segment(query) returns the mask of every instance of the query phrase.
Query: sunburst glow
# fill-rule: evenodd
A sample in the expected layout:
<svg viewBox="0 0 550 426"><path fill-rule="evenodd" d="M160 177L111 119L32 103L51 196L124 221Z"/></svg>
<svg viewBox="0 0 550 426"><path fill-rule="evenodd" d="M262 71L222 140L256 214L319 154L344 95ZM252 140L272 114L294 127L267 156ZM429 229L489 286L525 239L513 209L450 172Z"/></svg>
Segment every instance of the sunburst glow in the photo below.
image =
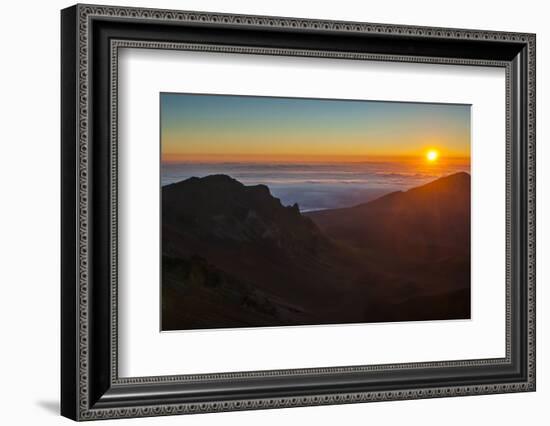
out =
<svg viewBox="0 0 550 426"><path fill-rule="evenodd" d="M426 153L426 157L429 162L433 162L437 160L439 156L439 153L435 150L430 150Z"/></svg>

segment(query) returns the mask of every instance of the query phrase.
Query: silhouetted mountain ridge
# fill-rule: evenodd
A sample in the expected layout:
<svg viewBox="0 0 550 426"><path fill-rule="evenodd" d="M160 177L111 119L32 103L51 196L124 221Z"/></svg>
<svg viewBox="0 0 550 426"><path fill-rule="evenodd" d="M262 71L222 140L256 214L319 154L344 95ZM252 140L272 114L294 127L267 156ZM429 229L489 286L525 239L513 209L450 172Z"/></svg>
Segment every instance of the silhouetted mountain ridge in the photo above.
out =
<svg viewBox="0 0 550 426"><path fill-rule="evenodd" d="M360 247L368 247L391 250L403 256L413 249L416 256L423 254L430 256L442 255L454 250L469 251L470 237L470 174L462 172L440 178L427 184L404 191L393 192L372 201L349 208L328 210L306 213L319 227L330 238Z"/></svg>
<svg viewBox="0 0 550 426"><path fill-rule="evenodd" d="M227 175L212 175L201 178L194 177L163 187L163 225L177 224L179 228L202 238L248 242L261 241L265 243L272 243L280 247L285 247L290 250L313 250L316 245L328 243L313 222L308 218L301 215L297 204L287 207L282 205L279 199L272 196L267 186L263 185L246 186Z"/></svg>
<svg viewBox="0 0 550 426"><path fill-rule="evenodd" d="M247 186L227 175L212 175L201 178L191 178L162 188L163 329L212 328L270 325L287 325L467 318L470 314L470 176L466 173L457 173L409 190L390 193L372 201L349 208L300 213L298 206L283 206L265 185Z"/></svg>

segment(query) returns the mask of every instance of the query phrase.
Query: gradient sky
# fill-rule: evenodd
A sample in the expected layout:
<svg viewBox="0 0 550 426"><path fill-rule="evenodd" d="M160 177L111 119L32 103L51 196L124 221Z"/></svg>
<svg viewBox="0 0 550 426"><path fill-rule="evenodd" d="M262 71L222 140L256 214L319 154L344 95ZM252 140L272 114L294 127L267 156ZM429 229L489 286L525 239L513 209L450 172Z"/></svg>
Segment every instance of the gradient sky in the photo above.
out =
<svg viewBox="0 0 550 426"><path fill-rule="evenodd" d="M429 149L436 149L442 159L470 158L470 105L334 100L241 96L161 93L161 146L163 162L250 161L359 161L382 159L423 157Z"/></svg>

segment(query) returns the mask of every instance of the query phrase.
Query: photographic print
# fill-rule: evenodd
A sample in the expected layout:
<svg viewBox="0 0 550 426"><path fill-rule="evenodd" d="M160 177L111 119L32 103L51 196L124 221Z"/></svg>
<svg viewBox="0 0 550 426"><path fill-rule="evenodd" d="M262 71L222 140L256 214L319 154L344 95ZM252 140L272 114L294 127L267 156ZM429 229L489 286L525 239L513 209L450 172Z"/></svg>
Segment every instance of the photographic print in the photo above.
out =
<svg viewBox="0 0 550 426"><path fill-rule="evenodd" d="M161 196L161 327L163 331L200 329L470 319L470 105L408 102L175 93L160 93Z"/></svg>

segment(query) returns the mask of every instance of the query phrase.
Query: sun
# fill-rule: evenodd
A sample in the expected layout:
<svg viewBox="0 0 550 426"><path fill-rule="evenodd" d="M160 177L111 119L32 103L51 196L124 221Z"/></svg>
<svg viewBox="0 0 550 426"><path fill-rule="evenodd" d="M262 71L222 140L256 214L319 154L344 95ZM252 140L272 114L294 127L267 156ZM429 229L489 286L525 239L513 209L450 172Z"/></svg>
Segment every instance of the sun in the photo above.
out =
<svg viewBox="0 0 550 426"><path fill-rule="evenodd" d="M434 162L438 159L439 155L439 153L435 150L429 150L426 154L426 159L430 162Z"/></svg>

